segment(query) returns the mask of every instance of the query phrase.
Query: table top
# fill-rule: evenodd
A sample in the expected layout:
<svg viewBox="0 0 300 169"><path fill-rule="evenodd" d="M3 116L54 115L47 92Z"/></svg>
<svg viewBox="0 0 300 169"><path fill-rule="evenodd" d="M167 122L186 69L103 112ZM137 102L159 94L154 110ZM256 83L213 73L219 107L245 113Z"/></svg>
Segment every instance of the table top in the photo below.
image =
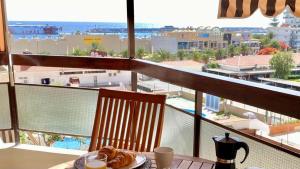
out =
<svg viewBox="0 0 300 169"><path fill-rule="evenodd" d="M206 160L204 159L187 156L179 155L174 155L174 159L172 163L172 167L171 168L190 169L213 169L214 165L214 162L212 161ZM74 159L73 161L69 161L50 168L51 169L73 169L73 167ZM156 163L154 159L154 153L150 153L148 152L146 153L144 152L140 154L142 154L146 155L152 162L151 168L157 168L156 165Z"/></svg>

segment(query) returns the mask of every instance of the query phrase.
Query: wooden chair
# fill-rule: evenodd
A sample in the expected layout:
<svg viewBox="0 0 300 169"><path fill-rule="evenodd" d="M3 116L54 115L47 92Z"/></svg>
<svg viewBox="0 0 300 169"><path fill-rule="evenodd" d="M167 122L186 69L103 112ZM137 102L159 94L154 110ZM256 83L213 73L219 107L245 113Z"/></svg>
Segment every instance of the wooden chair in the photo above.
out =
<svg viewBox="0 0 300 169"><path fill-rule="evenodd" d="M119 91L104 89L100 89L99 92L98 100L90 146L89 151L99 150L102 146L111 145L116 148L133 150L142 152L145 151L152 151L154 148L159 146L162 132L164 117L164 112L166 96L164 95L160 95L148 94L124 91ZM155 137L153 141L153 136Z"/></svg>

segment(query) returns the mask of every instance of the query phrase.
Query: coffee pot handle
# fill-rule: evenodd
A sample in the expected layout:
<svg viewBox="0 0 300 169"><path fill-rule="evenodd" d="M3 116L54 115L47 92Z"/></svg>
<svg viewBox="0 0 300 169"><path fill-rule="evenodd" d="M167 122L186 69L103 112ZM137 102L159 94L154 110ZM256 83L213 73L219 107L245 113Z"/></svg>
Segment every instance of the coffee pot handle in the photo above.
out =
<svg viewBox="0 0 300 169"><path fill-rule="evenodd" d="M244 142L238 142L238 149L243 148L244 148L245 152L246 153L244 159L239 163L243 163L246 159L247 158L249 153L249 149L248 145Z"/></svg>

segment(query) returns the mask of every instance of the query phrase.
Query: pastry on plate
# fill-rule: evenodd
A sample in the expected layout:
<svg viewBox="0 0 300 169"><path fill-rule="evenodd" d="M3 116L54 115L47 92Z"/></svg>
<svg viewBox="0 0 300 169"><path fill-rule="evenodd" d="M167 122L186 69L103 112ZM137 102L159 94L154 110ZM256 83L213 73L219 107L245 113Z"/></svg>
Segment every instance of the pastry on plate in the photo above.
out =
<svg viewBox="0 0 300 169"><path fill-rule="evenodd" d="M112 168L115 169L116 169L130 165L131 163L135 161L135 158L136 156L134 152L132 152L124 150L117 150L117 152L115 158L107 162L107 166Z"/></svg>
<svg viewBox="0 0 300 169"><path fill-rule="evenodd" d="M107 156L107 161L110 161L116 157L117 151L113 146L105 146L101 148L98 153L101 154L106 154Z"/></svg>

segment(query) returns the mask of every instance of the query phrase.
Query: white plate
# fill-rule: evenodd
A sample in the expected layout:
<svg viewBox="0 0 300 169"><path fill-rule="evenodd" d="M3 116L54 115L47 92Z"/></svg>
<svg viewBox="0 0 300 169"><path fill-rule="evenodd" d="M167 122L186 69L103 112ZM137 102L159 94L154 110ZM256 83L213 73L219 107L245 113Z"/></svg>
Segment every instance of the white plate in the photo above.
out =
<svg viewBox="0 0 300 169"><path fill-rule="evenodd" d="M130 165L120 168L121 169L133 169L139 167L145 163L146 161L146 156L138 154L137 153L135 161L133 161Z"/></svg>
<svg viewBox="0 0 300 169"><path fill-rule="evenodd" d="M135 161L133 161L130 165L120 168L121 169L133 169L139 167L145 163L147 159L146 160L146 156L139 154L137 154L136 157ZM83 155L78 159L75 161L74 166L77 169L84 169L84 160L81 159L88 155L97 155L98 152L96 151L93 152L91 152Z"/></svg>

